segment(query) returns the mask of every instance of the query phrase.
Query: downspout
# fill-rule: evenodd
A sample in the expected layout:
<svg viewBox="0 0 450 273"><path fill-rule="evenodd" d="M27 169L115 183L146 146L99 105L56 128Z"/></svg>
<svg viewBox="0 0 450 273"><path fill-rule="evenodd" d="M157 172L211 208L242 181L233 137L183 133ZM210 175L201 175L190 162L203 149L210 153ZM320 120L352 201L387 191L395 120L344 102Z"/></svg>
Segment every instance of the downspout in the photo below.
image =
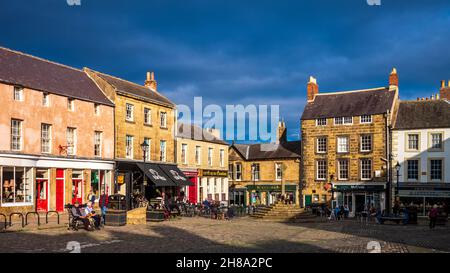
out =
<svg viewBox="0 0 450 273"><path fill-rule="evenodd" d="M391 210L391 206L392 182L392 172L391 168L392 164L392 155L390 151L390 139L391 139L390 135L391 131L390 120L390 112L391 111L387 110L385 120L385 128L386 132L385 141L385 147L386 151L385 151L387 158L388 159L386 163L387 167L387 179L386 200L386 209L389 214Z"/></svg>

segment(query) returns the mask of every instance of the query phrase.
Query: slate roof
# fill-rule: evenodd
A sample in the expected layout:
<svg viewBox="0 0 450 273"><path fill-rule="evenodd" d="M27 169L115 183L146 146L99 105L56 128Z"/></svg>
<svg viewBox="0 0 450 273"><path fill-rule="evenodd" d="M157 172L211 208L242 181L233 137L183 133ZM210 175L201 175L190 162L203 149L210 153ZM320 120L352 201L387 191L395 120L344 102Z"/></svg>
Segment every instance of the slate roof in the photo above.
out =
<svg viewBox="0 0 450 273"><path fill-rule="evenodd" d="M110 101L90 78L86 73L81 70L53 62L26 54L8 49L0 47L0 82L12 85L16 85L36 90L50 93L72 98L89 101L106 105L114 106L114 104Z"/></svg>
<svg viewBox="0 0 450 273"><path fill-rule="evenodd" d="M390 91L386 86L381 88L353 91L330 93L319 93L312 102L307 103L301 118L303 120L322 118L354 116L382 114L391 109L395 98L395 91Z"/></svg>
<svg viewBox="0 0 450 273"><path fill-rule="evenodd" d="M300 158L301 150L301 141L289 141L280 144L270 143L248 144L233 144L232 146L242 155L245 160L254 160L277 159L296 158Z"/></svg>
<svg viewBox="0 0 450 273"><path fill-rule="evenodd" d="M427 100L423 101L400 101L399 107L394 129L402 130L409 129L443 128L450 128L450 103L445 100Z"/></svg>
<svg viewBox="0 0 450 273"><path fill-rule="evenodd" d="M174 108L175 104L169 100L169 99L157 92L152 90L147 87L122 79L109 75L99 72L95 72L96 74L115 88L119 92L134 95L138 97L158 103L169 107Z"/></svg>
<svg viewBox="0 0 450 273"><path fill-rule="evenodd" d="M206 130L199 127L193 124L189 124L179 123L178 126L177 134L176 136L181 138L190 139L208 142L225 145L229 145L227 142L214 136Z"/></svg>

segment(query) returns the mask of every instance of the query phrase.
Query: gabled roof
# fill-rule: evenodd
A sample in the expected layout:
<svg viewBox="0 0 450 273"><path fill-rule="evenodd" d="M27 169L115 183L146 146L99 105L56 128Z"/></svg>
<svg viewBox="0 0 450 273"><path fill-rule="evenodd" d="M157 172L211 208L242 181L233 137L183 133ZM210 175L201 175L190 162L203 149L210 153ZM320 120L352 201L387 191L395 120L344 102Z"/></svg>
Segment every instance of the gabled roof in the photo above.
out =
<svg viewBox="0 0 450 273"><path fill-rule="evenodd" d="M233 144L232 147L236 149L241 156L246 160L256 160L277 159L300 158L301 150L301 141L289 141L278 144L272 143L246 144Z"/></svg>
<svg viewBox="0 0 450 273"><path fill-rule="evenodd" d="M0 82L12 85L17 85L36 90L72 98L89 101L110 106L115 106L102 92L88 75L81 70L53 62L26 54L8 49L0 47Z"/></svg>
<svg viewBox="0 0 450 273"><path fill-rule="evenodd" d="M175 104L170 101L169 99L157 92L149 88L129 81L105 74L100 72L94 71L98 76L104 80L113 87L119 92L136 96L145 100L147 100L173 108L175 107Z"/></svg>
<svg viewBox="0 0 450 273"><path fill-rule="evenodd" d="M399 130L414 129L441 128L450 128L450 103L445 100L427 100L423 101L400 101L397 117L394 128Z"/></svg>
<svg viewBox="0 0 450 273"><path fill-rule="evenodd" d="M176 137L187 139L197 140L202 141L219 144L225 145L229 146L227 142L214 136L209 132L208 131L197 126L193 124L189 124L179 123L178 125Z"/></svg>
<svg viewBox="0 0 450 273"><path fill-rule="evenodd" d="M313 102L308 102L301 118L303 120L320 118L343 117L349 116L372 115L385 113L388 110L392 109L396 92L386 87L382 87L380 88L330 93L318 93Z"/></svg>

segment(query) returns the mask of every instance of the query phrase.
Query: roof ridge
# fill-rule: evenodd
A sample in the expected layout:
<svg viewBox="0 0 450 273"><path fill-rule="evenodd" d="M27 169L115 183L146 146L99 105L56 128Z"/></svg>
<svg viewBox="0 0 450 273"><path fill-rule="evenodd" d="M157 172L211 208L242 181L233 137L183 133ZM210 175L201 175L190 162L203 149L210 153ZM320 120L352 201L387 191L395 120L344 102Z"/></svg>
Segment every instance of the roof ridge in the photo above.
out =
<svg viewBox="0 0 450 273"><path fill-rule="evenodd" d="M83 73L83 70L78 68L73 67L59 63L46 59L39 57L26 53L20 51L14 50L4 47L0 46L0 49L5 50L10 52L28 57L35 59L52 64L56 65Z"/></svg>
<svg viewBox="0 0 450 273"><path fill-rule="evenodd" d="M348 93L365 92L375 91L382 90L389 90L389 88L387 87L375 87L377 88L359 89L355 90L341 91L337 91L331 92L319 93L315 95L317 96L322 95L320 96L327 95L346 94Z"/></svg>

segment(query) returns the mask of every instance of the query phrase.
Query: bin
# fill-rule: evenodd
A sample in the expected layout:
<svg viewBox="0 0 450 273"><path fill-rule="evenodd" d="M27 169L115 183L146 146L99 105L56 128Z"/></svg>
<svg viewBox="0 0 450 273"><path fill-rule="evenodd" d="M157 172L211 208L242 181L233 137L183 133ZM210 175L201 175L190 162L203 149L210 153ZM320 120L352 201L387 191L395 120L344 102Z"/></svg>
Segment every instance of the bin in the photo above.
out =
<svg viewBox="0 0 450 273"><path fill-rule="evenodd" d="M108 210L106 211L105 218L105 225L112 226L122 226L126 225L127 219L126 203L126 199L124 195L116 194L117 195L113 195L109 196L108 206Z"/></svg>

